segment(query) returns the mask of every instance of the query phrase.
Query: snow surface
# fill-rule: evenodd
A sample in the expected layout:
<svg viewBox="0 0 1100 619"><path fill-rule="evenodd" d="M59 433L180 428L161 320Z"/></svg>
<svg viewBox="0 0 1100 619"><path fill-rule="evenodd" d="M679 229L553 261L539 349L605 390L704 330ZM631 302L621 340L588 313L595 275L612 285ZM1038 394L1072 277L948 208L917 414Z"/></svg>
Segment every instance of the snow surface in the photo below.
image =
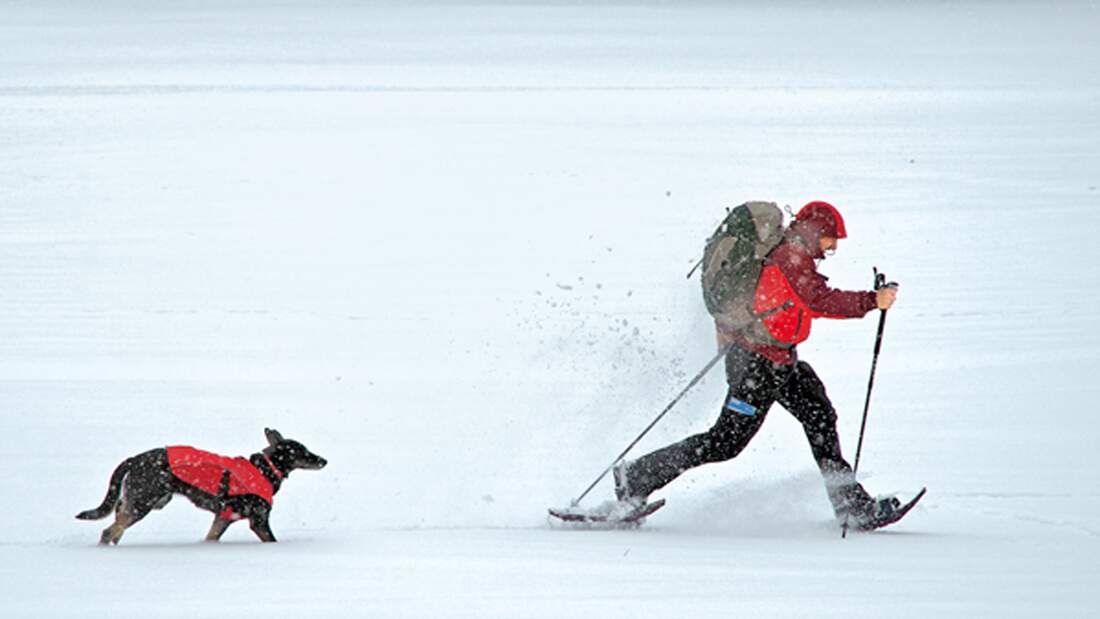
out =
<svg viewBox="0 0 1100 619"><path fill-rule="evenodd" d="M0 433L6 462L0 480L0 603L4 616L221 617L247 612L360 617L1097 616L1100 555L1098 277L1100 217L1100 12L1095 3L786 3L415 4L188 2L0 3ZM568 503L713 355L713 338L695 281L683 279L723 208L748 199L831 200L845 212L850 236L822 267L841 288L866 287L874 264L903 285L887 328L860 475L873 493L930 491L919 508L891 530L840 539L799 426L779 407L740 459L695 470L661 492L670 503L638 531L568 531L549 526L544 508ZM129 531L118 548L95 547L102 526L71 517L99 502L116 463L149 447L183 443L235 456L261 448L263 426L274 426L329 459L328 469L295 473L277 497L272 526L281 543L262 546L239 524L217 545L200 543L210 518L180 498ZM802 351L830 387L848 456L853 457L876 323L871 319L820 324ZM706 428L715 418L725 387L715 371L644 440L635 455ZM610 496L605 482L588 501Z"/></svg>

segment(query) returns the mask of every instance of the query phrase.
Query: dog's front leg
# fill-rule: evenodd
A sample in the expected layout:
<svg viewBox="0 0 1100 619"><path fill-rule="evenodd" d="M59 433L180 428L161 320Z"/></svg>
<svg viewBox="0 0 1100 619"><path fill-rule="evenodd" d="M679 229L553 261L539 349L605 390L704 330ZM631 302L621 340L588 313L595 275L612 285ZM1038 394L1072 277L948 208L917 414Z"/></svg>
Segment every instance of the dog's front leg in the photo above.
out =
<svg viewBox="0 0 1100 619"><path fill-rule="evenodd" d="M232 520L216 517L205 539L210 542L214 542L219 541L222 536L228 528L234 521Z"/></svg>
<svg viewBox="0 0 1100 619"><path fill-rule="evenodd" d="M250 519L250 528L262 542L277 542L270 528L268 521L268 515L264 513L253 515Z"/></svg>

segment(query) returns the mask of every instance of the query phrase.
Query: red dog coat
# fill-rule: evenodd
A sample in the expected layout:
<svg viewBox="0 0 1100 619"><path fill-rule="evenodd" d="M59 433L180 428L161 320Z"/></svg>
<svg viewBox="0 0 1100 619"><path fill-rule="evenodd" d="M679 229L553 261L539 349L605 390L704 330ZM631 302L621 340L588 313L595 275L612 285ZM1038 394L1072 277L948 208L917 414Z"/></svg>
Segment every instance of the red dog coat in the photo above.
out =
<svg viewBox="0 0 1100 619"><path fill-rule="evenodd" d="M227 457L186 446L170 446L166 448L169 465L173 474L181 481L214 496L219 496L222 477L225 471L229 472L228 496L236 496L250 494L258 496L268 504L272 505L274 490L271 481L254 465L248 459L241 457ZM218 517L229 519L240 518L227 507Z"/></svg>

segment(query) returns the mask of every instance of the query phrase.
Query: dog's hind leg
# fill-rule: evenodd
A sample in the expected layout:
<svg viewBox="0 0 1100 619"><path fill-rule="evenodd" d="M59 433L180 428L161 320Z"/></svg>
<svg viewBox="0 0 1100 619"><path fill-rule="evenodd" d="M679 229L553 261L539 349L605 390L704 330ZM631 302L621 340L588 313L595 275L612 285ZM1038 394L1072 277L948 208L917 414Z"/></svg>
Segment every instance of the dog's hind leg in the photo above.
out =
<svg viewBox="0 0 1100 619"><path fill-rule="evenodd" d="M134 521L127 512L120 509L116 513L115 521L102 532L99 544L104 545L117 544L123 533Z"/></svg>
<svg viewBox="0 0 1100 619"><path fill-rule="evenodd" d="M234 521L217 517L216 517L210 528L205 540L211 542L219 541L222 536L228 528Z"/></svg>
<svg viewBox="0 0 1100 619"><path fill-rule="evenodd" d="M162 509L171 499L173 495L169 493L156 498L151 504L138 502L125 497L116 510L116 517L115 522L104 530L101 535L100 544L105 545L112 544L117 545L125 530L137 523L150 513L154 509Z"/></svg>

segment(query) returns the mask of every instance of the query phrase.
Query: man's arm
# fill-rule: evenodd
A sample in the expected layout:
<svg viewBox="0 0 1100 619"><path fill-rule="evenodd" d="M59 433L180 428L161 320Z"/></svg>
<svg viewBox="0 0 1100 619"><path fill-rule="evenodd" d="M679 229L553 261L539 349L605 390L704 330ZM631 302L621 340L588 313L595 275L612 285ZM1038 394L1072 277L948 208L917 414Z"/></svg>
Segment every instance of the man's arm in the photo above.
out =
<svg viewBox="0 0 1100 619"><path fill-rule="evenodd" d="M794 291L817 316L831 318L858 318L879 307L878 295L871 291L847 291L828 287L826 278L811 268L806 270L793 273L785 273Z"/></svg>

